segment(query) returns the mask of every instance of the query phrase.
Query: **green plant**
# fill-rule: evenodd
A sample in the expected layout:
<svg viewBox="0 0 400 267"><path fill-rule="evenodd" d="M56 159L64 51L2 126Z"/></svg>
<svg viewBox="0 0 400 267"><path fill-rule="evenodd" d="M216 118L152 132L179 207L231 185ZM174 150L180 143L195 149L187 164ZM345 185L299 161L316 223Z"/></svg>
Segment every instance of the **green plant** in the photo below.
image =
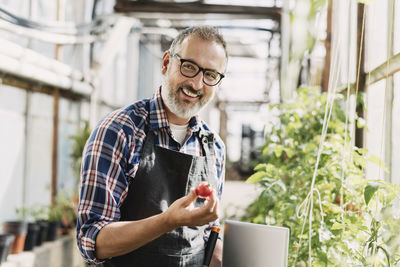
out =
<svg viewBox="0 0 400 267"><path fill-rule="evenodd" d="M43 206L38 205L35 205L31 206L25 206L16 209L17 219L30 222L33 221L45 220L47 217L47 212L45 207Z"/></svg>
<svg viewBox="0 0 400 267"><path fill-rule="evenodd" d="M75 135L69 137L73 140L73 145L72 152L70 155L72 159L72 167L75 173L76 180L76 184L78 185L80 177L80 172L82 157L82 155L86 142L90 136L91 132L88 121L84 121L83 123L83 127L78 129Z"/></svg>
<svg viewBox="0 0 400 267"><path fill-rule="evenodd" d="M64 225L65 224L69 225L73 224L75 219L76 219L76 211L75 213L76 208L74 203L71 199L67 197L65 192L60 192L57 197L56 202L45 207L45 209L47 212L47 220L51 222L62 221Z"/></svg>
<svg viewBox="0 0 400 267"><path fill-rule="evenodd" d="M262 162L255 167L255 173L246 181L260 185L263 190L254 202L246 208L246 213L242 220L265 224L288 226L291 232L289 266L304 266L310 260L308 242L311 242L311 254L312 266L391 266L399 261L399 238L395 235L400 229L400 219L389 215L394 211L395 198L399 199L399 187L380 180L372 181L364 179L363 169L368 160L383 166L380 160L376 157L369 155L367 150L353 147L347 141L350 136L345 137L346 130L345 115L340 105L343 100L343 95L337 95L333 109L315 178L314 190L310 193L318 152L325 113L327 94L320 94L318 89L308 88L300 88L295 101L271 107L277 118L272 124L262 151ZM308 218L310 213L309 206L312 202L312 211L311 234Z"/></svg>

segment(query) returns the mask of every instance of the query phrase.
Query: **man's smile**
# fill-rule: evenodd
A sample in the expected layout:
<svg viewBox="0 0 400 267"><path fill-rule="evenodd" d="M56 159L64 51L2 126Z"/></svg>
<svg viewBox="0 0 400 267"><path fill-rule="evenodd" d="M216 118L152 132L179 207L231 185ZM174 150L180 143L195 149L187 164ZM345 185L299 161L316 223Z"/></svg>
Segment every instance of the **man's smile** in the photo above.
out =
<svg viewBox="0 0 400 267"><path fill-rule="evenodd" d="M191 86L185 85L180 85L178 88L179 91L182 92L182 93L186 99L188 98L193 100L197 98L198 99L202 98L203 94L201 90L194 90Z"/></svg>

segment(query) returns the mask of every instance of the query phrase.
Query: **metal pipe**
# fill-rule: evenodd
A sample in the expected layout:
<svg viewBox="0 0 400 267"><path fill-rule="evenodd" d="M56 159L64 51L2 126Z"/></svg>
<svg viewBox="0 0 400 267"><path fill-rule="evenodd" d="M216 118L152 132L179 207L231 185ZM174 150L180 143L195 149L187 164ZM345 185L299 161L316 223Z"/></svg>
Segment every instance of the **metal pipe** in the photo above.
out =
<svg viewBox="0 0 400 267"><path fill-rule="evenodd" d="M57 87L64 89L70 90L77 93L82 95L89 96L93 90L93 87L88 83L75 80L70 77L55 72L30 63L27 63L22 60L19 60L0 53L0 71L39 82L50 86Z"/></svg>
<svg viewBox="0 0 400 267"><path fill-rule="evenodd" d="M79 71L75 70L68 65L57 60L52 59L45 56L31 49L26 48L2 38L0 38L0 53L9 57L19 60L24 63L32 64L45 69L50 70L58 74L70 77L76 80L83 80L83 74Z"/></svg>

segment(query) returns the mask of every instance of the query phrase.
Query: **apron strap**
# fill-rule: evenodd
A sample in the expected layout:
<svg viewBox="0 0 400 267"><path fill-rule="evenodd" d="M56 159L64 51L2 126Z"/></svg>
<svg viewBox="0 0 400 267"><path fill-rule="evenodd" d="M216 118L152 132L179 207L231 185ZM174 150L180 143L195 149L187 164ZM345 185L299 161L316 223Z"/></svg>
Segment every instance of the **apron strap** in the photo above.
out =
<svg viewBox="0 0 400 267"><path fill-rule="evenodd" d="M214 156L215 153L214 148L214 134L211 132L200 130L198 133L198 135L201 141L201 145L203 152L203 156Z"/></svg>

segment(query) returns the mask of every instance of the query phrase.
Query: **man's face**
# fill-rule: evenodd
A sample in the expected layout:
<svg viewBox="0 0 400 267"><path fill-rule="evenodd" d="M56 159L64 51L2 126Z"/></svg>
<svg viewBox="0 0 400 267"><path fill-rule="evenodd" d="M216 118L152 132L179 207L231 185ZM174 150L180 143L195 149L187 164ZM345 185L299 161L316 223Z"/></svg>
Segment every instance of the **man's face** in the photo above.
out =
<svg viewBox="0 0 400 267"><path fill-rule="evenodd" d="M162 74L165 75L161 90L162 98L166 106L167 114L171 113L180 118L188 119L198 113L213 97L221 82L214 86L209 86L203 82L203 73L199 72L195 77L189 78L182 75L180 71L181 62L175 57L168 52L165 52L162 61ZM202 68L214 70L220 73L224 73L225 63L226 63L225 52L221 45L213 41L206 41L194 36L189 36L183 40L177 53L181 59L189 60L195 63Z"/></svg>

